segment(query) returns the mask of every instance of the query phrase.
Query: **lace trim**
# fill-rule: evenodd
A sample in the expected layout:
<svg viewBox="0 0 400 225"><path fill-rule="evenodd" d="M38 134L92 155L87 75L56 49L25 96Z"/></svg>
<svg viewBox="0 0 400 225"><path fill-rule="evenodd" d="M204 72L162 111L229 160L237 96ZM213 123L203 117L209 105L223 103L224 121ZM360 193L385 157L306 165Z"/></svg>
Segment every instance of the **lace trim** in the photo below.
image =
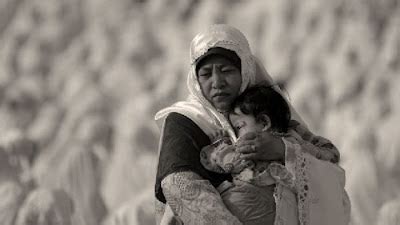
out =
<svg viewBox="0 0 400 225"><path fill-rule="evenodd" d="M310 203L309 182L309 163L310 163L307 159L307 153L303 151L301 145L287 140L287 138L282 138L286 148L285 162L285 166L288 172L295 176L292 184L297 195L298 214L300 225L309 225L309 207Z"/></svg>
<svg viewBox="0 0 400 225"><path fill-rule="evenodd" d="M277 208L275 219L274 225L284 225L284 219L282 218L278 209L282 208L281 207L281 203L282 193L283 190L281 189L284 188L280 185L276 185L275 190L273 195L275 199L276 205L276 210Z"/></svg>
<svg viewBox="0 0 400 225"><path fill-rule="evenodd" d="M308 172L309 166L309 161L307 160L304 152L298 151L297 154L296 172L296 176L295 185L297 190L298 208L300 225L308 225L309 223L309 206L310 202L309 183L309 176ZM297 145L298 149L299 148L301 147Z"/></svg>
<svg viewBox="0 0 400 225"><path fill-rule="evenodd" d="M295 190L295 182L294 177L286 168L286 167L281 164L277 163L273 162L275 163L272 163L268 166L267 171L275 180L276 182L285 186L292 190Z"/></svg>

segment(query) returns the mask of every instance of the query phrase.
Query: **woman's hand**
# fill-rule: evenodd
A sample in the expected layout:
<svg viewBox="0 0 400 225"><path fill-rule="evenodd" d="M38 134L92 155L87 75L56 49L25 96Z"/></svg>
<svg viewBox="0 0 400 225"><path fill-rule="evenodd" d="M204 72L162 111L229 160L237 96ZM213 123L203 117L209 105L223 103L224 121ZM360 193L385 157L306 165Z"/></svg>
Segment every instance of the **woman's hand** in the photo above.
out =
<svg viewBox="0 0 400 225"><path fill-rule="evenodd" d="M256 133L251 132L246 134L239 138L236 144L237 148L235 149L242 154L240 158L252 160L273 161L283 161L285 153L285 146L281 138L273 135L268 132L264 132Z"/></svg>

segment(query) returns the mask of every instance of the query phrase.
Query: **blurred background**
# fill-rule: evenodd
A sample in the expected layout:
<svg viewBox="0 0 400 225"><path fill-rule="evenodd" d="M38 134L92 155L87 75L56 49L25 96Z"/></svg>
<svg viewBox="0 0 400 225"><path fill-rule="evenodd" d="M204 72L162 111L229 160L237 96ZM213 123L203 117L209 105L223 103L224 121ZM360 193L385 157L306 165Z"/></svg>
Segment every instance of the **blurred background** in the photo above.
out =
<svg viewBox="0 0 400 225"><path fill-rule="evenodd" d="M341 151L341 165L347 170L346 187L352 202L352 225L400 225L400 55L400 0L279 0L273 1L206 0L0 0L0 172L0 220L3 225L31 224L40 217L52 224L93 225L154 225L153 193L159 130L152 117L158 110L186 97L186 76L189 66L189 44L194 35L211 24L228 23L240 29L248 38L253 51L262 61L271 75L287 89L292 103L313 132L330 139Z"/></svg>

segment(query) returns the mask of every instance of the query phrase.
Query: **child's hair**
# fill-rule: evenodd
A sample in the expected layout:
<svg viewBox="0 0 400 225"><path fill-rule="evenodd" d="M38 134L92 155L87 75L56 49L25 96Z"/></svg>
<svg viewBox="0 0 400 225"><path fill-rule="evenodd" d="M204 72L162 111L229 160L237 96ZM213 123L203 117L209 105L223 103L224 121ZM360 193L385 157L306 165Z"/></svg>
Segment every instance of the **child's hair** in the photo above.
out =
<svg viewBox="0 0 400 225"><path fill-rule="evenodd" d="M290 109L288 104L281 94L279 93L270 85L268 86L263 84L251 87L246 90L237 98L233 104L233 109L237 107L240 109L243 114L250 115L254 116L257 122L262 122L262 115L266 115L270 118L271 124L271 129L278 132L287 132L289 124L291 117Z"/></svg>

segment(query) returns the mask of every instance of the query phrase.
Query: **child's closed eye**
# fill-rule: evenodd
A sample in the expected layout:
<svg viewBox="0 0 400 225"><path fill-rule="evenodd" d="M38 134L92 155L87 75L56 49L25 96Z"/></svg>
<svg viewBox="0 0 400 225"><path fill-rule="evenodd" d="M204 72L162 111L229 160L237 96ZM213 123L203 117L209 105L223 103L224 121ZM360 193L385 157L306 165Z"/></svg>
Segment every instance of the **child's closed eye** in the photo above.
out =
<svg viewBox="0 0 400 225"><path fill-rule="evenodd" d="M237 123L235 126L235 129L238 130L239 130L245 126L245 123L243 122L239 122L241 123Z"/></svg>

